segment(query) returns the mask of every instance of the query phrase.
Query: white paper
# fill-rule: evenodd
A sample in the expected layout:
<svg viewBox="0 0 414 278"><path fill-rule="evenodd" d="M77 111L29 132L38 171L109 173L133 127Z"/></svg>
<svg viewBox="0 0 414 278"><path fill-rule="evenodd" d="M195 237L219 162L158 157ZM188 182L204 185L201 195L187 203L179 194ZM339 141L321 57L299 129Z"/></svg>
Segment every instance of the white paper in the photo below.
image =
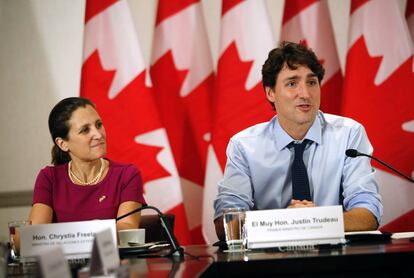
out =
<svg viewBox="0 0 414 278"><path fill-rule="evenodd" d="M392 234L391 238L394 239L399 239L410 238L414 237L414 232L402 232L400 233L396 233Z"/></svg>

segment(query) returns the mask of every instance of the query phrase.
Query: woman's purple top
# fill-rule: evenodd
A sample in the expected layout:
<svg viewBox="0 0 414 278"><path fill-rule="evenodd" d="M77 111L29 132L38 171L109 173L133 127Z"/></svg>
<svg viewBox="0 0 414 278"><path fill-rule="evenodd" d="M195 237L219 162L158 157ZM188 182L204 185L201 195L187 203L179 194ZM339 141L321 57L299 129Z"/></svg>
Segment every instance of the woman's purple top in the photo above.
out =
<svg viewBox="0 0 414 278"><path fill-rule="evenodd" d="M40 203L47 205L53 209L53 222L60 222L83 221L97 219L113 219L117 217L118 208L121 203L128 201L134 201L145 205L141 175L137 168L131 164L122 164L109 160L109 169L107 174L104 179L95 185L83 186L77 185L72 182L68 175L68 163L56 166L47 166L40 171L35 184L33 200L33 204Z"/></svg>

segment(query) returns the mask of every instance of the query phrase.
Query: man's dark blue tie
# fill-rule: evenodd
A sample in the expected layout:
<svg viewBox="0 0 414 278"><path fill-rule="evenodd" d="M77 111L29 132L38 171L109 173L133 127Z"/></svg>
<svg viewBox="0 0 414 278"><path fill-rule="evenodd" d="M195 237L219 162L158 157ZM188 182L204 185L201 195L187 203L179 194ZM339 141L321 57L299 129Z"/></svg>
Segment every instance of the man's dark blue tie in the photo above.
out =
<svg viewBox="0 0 414 278"><path fill-rule="evenodd" d="M310 191L309 186L309 181L306 167L303 161L303 153L307 143L310 141L305 139L301 144L297 144L293 143L295 155L294 160L292 166L292 198L296 200L307 200L311 201Z"/></svg>

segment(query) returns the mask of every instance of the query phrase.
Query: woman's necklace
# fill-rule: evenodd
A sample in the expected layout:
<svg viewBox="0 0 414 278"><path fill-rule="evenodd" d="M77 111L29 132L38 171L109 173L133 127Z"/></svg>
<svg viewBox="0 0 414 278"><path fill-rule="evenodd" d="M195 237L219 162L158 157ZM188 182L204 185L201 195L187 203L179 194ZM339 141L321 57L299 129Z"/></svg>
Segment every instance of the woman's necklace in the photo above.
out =
<svg viewBox="0 0 414 278"><path fill-rule="evenodd" d="M83 182L80 178L75 175L71 169L71 165L72 161L69 161L68 166L68 174L71 181L76 184L85 185L92 185L97 183L101 178L104 171L105 165L104 160L101 158L100 157L101 166L99 171L96 177L91 180L92 181L87 182Z"/></svg>

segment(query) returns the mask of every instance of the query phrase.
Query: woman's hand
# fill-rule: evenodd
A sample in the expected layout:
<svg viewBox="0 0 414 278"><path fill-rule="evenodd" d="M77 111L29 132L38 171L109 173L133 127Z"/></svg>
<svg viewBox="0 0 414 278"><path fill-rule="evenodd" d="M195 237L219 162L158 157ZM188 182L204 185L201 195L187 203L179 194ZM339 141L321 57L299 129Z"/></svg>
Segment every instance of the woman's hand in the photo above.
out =
<svg viewBox="0 0 414 278"><path fill-rule="evenodd" d="M122 219L117 222L117 230L131 229L135 229L139 228L140 217L141 213L137 212L130 215L129 216ZM129 201L121 203L118 209L117 217L119 217L128 213L142 206L140 203L132 201Z"/></svg>
<svg viewBox="0 0 414 278"><path fill-rule="evenodd" d="M30 213L29 220L31 221L32 225L39 224L45 224L52 223L53 213L53 209L50 207L44 204L40 203L35 203L32 208Z"/></svg>

